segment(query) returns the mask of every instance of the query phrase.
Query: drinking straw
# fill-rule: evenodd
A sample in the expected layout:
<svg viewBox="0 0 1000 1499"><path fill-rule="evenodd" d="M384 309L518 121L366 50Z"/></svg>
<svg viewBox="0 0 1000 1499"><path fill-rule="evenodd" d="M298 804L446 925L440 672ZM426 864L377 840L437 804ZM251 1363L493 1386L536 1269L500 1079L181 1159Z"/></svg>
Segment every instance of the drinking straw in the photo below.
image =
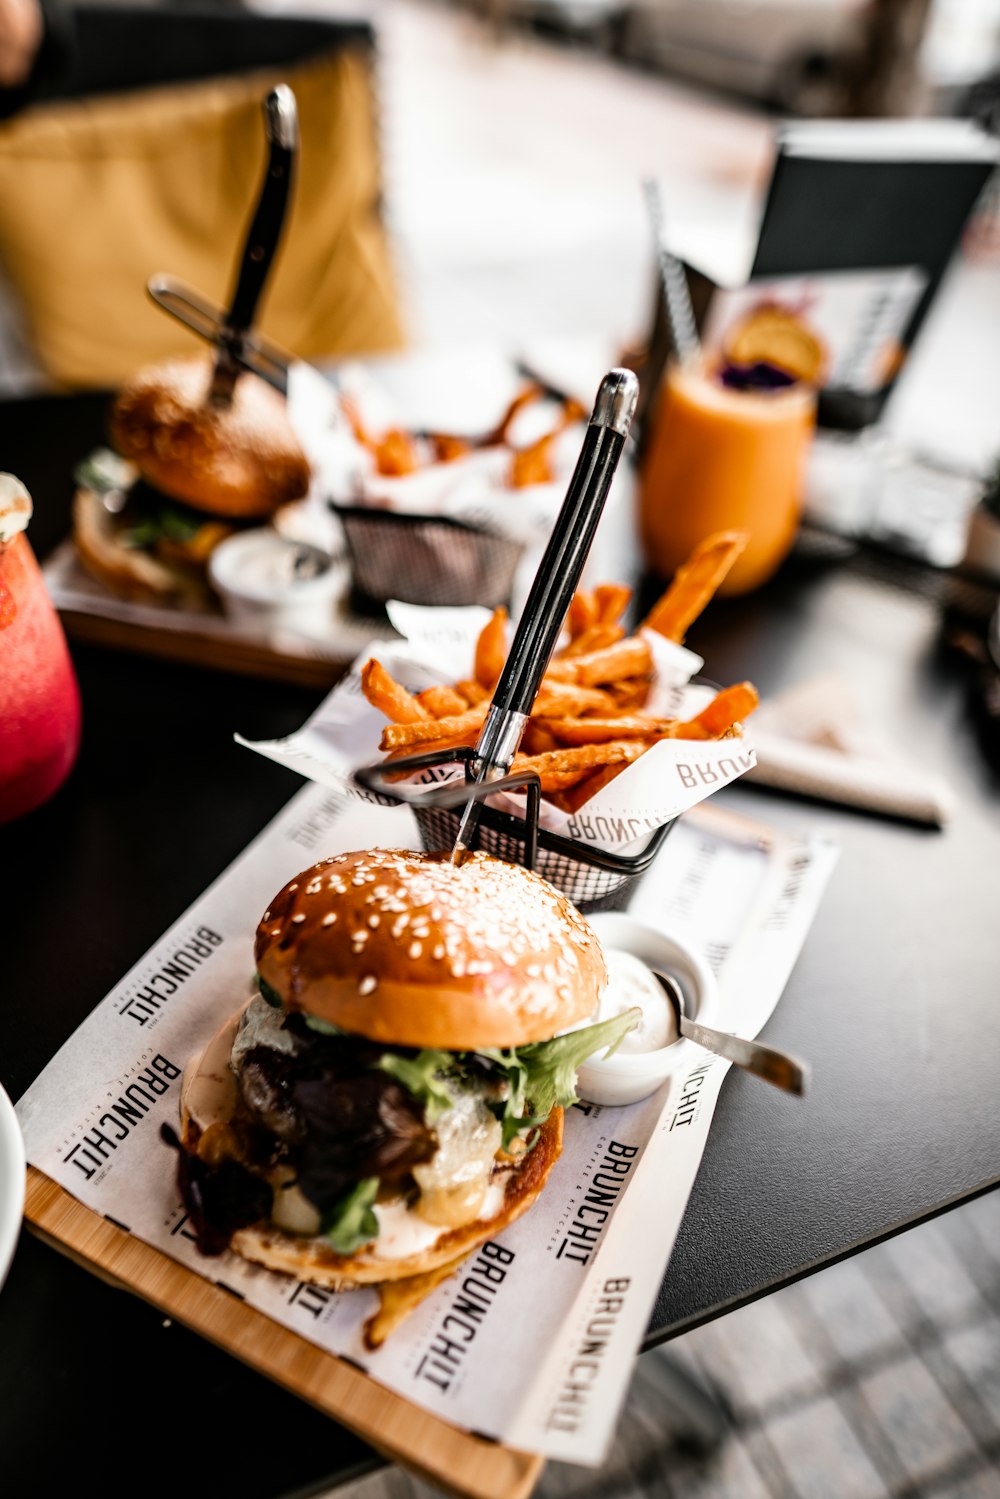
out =
<svg viewBox="0 0 1000 1499"><path fill-rule="evenodd" d="M653 178L646 178L643 185L654 238L664 308L671 337L677 357L683 365L697 358L700 352L700 345L685 272L680 262L667 247L664 234L662 201L658 185Z"/></svg>

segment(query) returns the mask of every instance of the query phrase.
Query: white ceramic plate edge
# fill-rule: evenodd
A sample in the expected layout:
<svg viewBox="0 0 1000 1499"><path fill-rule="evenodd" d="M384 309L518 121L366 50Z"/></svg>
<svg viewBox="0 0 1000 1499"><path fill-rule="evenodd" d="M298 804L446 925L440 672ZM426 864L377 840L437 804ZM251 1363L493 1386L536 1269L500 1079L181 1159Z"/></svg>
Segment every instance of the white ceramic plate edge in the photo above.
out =
<svg viewBox="0 0 1000 1499"><path fill-rule="evenodd" d="M12 1102L4 1089L0 1085L0 1288L3 1283L18 1241L24 1206L26 1161L22 1134Z"/></svg>

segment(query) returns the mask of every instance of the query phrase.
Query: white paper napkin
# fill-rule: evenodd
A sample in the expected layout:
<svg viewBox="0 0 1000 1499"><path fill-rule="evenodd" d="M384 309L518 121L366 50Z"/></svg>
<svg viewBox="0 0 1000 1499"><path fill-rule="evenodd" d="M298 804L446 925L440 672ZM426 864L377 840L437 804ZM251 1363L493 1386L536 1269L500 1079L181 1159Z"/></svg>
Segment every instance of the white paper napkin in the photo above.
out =
<svg viewBox="0 0 1000 1499"><path fill-rule="evenodd" d="M942 778L901 755L883 733L863 720L846 681L835 675L815 678L770 700L764 698L752 721L757 763L746 778L779 789L944 827L955 809L955 794Z"/></svg>

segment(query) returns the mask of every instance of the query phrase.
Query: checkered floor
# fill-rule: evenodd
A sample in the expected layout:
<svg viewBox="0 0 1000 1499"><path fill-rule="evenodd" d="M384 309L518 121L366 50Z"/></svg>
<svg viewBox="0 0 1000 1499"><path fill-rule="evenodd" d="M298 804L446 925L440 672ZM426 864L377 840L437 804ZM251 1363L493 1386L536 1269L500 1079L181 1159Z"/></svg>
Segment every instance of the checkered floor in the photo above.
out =
<svg viewBox="0 0 1000 1499"><path fill-rule="evenodd" d="M939 1499L1000 1499L1000 1194L990 1194L640 1357L611 1452L598 1471L555 1462L546 1467L532 1499ZM717 1396L726 1416L720 1442L710 1453L696 1451L695 1431L670 1389L671 1369L678 1367ZM338 1499L429 1499L438 1491L393 1468L336 1491Z"/></svg>

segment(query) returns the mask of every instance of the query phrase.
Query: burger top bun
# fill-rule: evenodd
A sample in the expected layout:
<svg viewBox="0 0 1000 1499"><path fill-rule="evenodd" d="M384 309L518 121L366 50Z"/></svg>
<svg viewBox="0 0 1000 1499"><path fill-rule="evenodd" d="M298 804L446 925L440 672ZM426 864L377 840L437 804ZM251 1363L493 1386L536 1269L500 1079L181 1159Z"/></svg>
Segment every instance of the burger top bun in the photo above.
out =
<svg viewBox="0 0 1000 1499"><path fill-rule="evenodd" d="M284 504L305 496L312 476L309 463L288 420L285 399L261 378L247 371L238 376L230 405L216 406L206 403L213 365L211 355L147 366L126 383L112 405L108 423L110 440L122 457L134 462L146 482L192 507L220 516L264 519Z"/></svg>
<svg viewBox="0 0 1000 1499"><path fill-rule="evenodd" d="M607 978L600 942L577 908L539 875L480 852L455 865L448 854L426 855L403 849L377 849L335 855L302 872L277 894L256 930L255 953L260 976L289 1009L302 1011L371 1040L404 1046L458 1050L516 1046L550 1037L593 1014Z"/></svg>

